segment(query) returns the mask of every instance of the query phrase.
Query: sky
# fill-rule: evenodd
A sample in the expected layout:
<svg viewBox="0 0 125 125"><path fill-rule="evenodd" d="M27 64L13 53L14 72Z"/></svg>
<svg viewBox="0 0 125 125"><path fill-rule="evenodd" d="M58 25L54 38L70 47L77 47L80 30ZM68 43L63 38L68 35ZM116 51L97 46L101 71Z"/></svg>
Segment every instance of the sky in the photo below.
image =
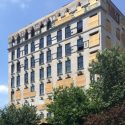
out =
<svg viewBox="0 0 125 125"><path fill-rule="evenodd" d="M74 0L0 0L0 108L1 108L8 104L8 54L7 47L8 49L8 38L9 34L10 34L29 24L42 17L70 2ZM125 0L112 0L115 4L122 12L125 16Z"/></svg>

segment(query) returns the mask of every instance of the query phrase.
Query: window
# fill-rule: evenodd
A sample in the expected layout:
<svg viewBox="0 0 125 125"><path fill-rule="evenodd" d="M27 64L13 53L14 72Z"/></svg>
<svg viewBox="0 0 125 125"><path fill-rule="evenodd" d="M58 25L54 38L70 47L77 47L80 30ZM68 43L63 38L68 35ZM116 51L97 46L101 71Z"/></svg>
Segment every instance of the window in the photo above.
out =
<svg viewBox="0 0 125 125"><path fill-rule="evenodd" d="M11 60L14 60L15 58L15 51L12 51L11 56Z"/></svg>
<svg viewBox="0 0 125 125"><path fill-rule="evenodd" d="M35 31L33 27L32 26L31 33L31 37L34 37L35 33Z"/></svg>
<svg viewBox="0 0 125 125"><path fill-rule="evenodd" d="M70 73L71 71L71 61L69 60L68 59L65 63L65 67L66 73Z"/></svg>
<svg viewBox="0 0 125 125"><path fill-rule="evenodd" d="M35 72L33 70L31 73L31 82L35 82Z"/></svg>
<svg viewBox="0 0 125 125"><path fill-rule="evenodd" d="M28 70L28 60L27 57L24 61L24 70Z"/></svg>
<svg viewBox="0 0 125 125"><path fill-rule="evenodd" d="M20 62L17 62L17 72L20 72L21 71Z"/></svg>
<svg viewBox="0 0 125 125"><path fill-rule="evenodd" d="M35 92L35 85L33 83L31 86L31 92Z"/></svg>
<svg viewBox="0 0 125 125"><path fill-rule="evenodd" d="M25 45L24 50L24 54L27 55L28 53L28 45L29 44Z"/></svg>
<svg viewBox="0 0 125 125"><path fill-rule="evenodd" d="M18 34L17 39L17 44L20 44L20 36Z"/></svg>
<svg viewBox="0 0 125 125"><path fill-rule="evenodd" d="M62 39L62 30L58 30L60 31L57 31L57 42L61 41Z"/></svg>
<svg viewBox="0 0 125 125"><path fill-rule="evenodd" d="M70 26L69 26L65 28L65 38L67 38L71 37L71 31Z"/></svg>
<svg viewBox="0 0 125 125"><path fill-rule="evenodd" d="M40 70L40 80L44 79L44 68L43 68L41 69Z"/></svg>
<svg viewBox="0 0 125 125"><path fill-rule="evenodd" d="M47 30L49 30L52 26L51 20L48 20L47 25Z"/></svg>
<svg viewBox="0 0 125 125"><path fill-rule="evenodd" d="M17 58L20 58L20 48L18 48L17 51Z"/></svg>
<svg viewBox="0 0 125 125"><path fill-rule="evenodd" d="M44 93L44 84L42 84L44 83L40 84L40 95L43 95Z"/></svg>
<svg viewBox="0 0 125 125"><path fill-rule="evenodd" d="M51 77L51 66L48 66L47 69L47 78Z"/></svg>
<svg viewBox="0 0 125 125"><path fill-rule="evenodd" d="M28 82L28 73L26 72L24 76L24 83L27 84Z"/></svg>
<svg viewBox="0 0 125 125"><path fill-rule="evenodd" d="M65 45L65 54L66 56L70 56L71 54L71 47L70 43L69 43Z"/></svg>
<svg viewBox="0 0 125 125"><path fill-rule="evenodd" d="M63 58L62 57L62 46L59 46L57 49L57 59Z"/></svg>
<svg viewBox="0 0 125 125"><path fill-rule="evenodd" d="M47 62L51 62L51 50L50 50L48 51L47 52Z"/></svg>
<svg viewBox="0 0 125 125"><path fill-rule="evenodd" d="M20 76L17 76L17 87L21 86L20 85Z"/></svg>
<svg viewBox="0 0 125 125"><path fill-rule="evenodd" d="M12 88L16 87L14 86L15 82L15 78L13 76L11 79L11 88Z"/></svg>
<svg viewBox="0 0 125 125"><path fill-rule="evenodd" d="M82 20L78 22L77 23L77 33L79 33L83 31L83 21Z"/></svg>
<svg viewBox="0 0 125 125"><path fill-rule="evenodd" d="M44 113L42 111L40 114L41 119L44 119Z"/></svg>
<svg viewBox="0 0 125 125"><path fill-rule="evenodd" d="M15 38L13 36L12 41L12 48L15 44Z"/></svg>
<svg viewBox="0 0 125 125"><path fill-rule="evenodd" d="M83 56L80 56L80 58L79 56L77 60L78 64L78 70L84 69L83 68Z"/></svg>
<svg viewBox="0 0 125 125"><path fill-rule="evenodd" d="M28 40L28 31L26 29L25 36L25 40Z"/></svg>
<svg viewBox="0 0 125 125"><path fill-rule="evenodd" d="M116 36L119 41L120 39L120 29L118 27L116 30Z"/></svg>
<svg viewBox="0 0 125 125"><path fill-rule="evenodd" d="M31 58L31 68L35 68L35 59L33 55Z"/></svg>
<svg viewBox="0 0 125 125"><path fill-rule="evenodd" d="M48 112L47 114L47 118L50 118L51 116L51 112Z"/></svg>
<svg viewBox="0 0 125 125"><path fill-rule="evenodd" d="M11 94L11 101L14 101L14 91L12 91Z"/></svg>
<svg viewBox="0 0 125 125"><path fill-rule="evenodd" d="M82 51L84 49L83 38L81 38L77 40L77 51Z"/></svg>
<svg viewBox="0 0 125 125"><path fill-rule="evenodd" d="M39 49L43 49L44 47L44 38L41 38L40 41L39 45Z"/></svg>
<svg viewBox="0 0 125 125"><path fill-rule="evenodd" d="M11 74L13 74L15 69L15 65L13 63L11 66Z"/></svg>
<svg viewBox="0 0 125 125"><path fill-rule="evenodd" d="M92 74L90 74L90 79L91 83L95 82L95 74L90 73Z"/></svg>
<svg viewBox="0 0 125 125"><path fill-rule="evenodd" d="M31 52L34 52L35 50L35 43L33 41L31 44Z"/></svg>
<svg viewBox="0 0 125 125"><path fill-rule="evenodd" d="M39 59L39 63L40 65L44 64L44 53L41 53Z"/></svg>
<svg viewBox="0 0 125 125"><path fill-rule="evenodd" d="M57 74L58 76L62 74L62 62L61 62L57 64Z"/></svg>
<svg viewBox="0 0 125 125"><path fill-rule="evenodd" d="M47 46L51 45L52 43L51 35L48 35L47 38Z"/></svg>

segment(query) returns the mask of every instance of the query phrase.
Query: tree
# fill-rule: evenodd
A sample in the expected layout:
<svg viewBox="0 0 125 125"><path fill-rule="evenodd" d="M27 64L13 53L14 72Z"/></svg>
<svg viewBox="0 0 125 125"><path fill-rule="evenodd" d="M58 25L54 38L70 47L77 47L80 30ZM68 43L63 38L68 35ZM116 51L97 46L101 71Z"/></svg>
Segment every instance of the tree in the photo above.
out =
<svg viewBox="0 0 125 125"><path fill-rule="evenodd" d="M99 76L97 80L92 81L92 82L88 91L88 96L90 99L90 107L96 112L108 107L112 106L121 101L125 99L125 52L120 50L119 48L114 48L110 50L106 49L101 52L103 53L98 53L97 56L97 61L93 62L91 65L90 71L91 75L96 76L94 75Z"/></svg>
<svg viewBox="0 0 125 125"><path fill-rule="evenodd" d="M63 89L61 88L54 90L53 102L52 103L48 105L48 111L52 114L50 118L48 118L48 122L53 124L56 125L79 125L81 121L82 116L86 116L88 114L87 109L88 104L88 100L85 95L85 92L80 88L71 86L73 87L69 88L65 88Z"/></svg>
<svg viewBox="0 0 125 125"><path fill-rule="evenodd" d="M0 125L38 125L36 124L40 123L40 116L38 116L36 112L36 108L33 106L25 105L21 108L16 108L16 106L15 105L11 105L11 106L6 107L2 110L0 110Z"/></svg>

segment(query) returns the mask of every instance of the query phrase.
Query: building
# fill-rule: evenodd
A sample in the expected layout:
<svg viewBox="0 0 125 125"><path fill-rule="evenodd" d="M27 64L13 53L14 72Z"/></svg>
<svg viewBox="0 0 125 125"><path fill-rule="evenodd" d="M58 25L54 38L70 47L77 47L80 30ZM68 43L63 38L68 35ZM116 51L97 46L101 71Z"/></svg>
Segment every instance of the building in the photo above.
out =
<svg viewBox="0 0 125 125"><path fill-rule="evenodd" d="M110 48L113 46L119 46L123 48L125 45L125 17L111 1L112 0L74 0L73 2L46 16L29 25L14 33L9 36L9 49L8 47L9 61L8 63L9 67L9 94L10 102L15 104L18 107L25 103L37 106L38 112L42 114L44 118L50 115L46 110L46 104L51 103L52 99L52 93L54 88L61 86L69 86L72 84L79 87L88 88L90 81L92 78L88 70L89 65L92 61L96 59L96 53L101 50L105 48Z"/></svg>

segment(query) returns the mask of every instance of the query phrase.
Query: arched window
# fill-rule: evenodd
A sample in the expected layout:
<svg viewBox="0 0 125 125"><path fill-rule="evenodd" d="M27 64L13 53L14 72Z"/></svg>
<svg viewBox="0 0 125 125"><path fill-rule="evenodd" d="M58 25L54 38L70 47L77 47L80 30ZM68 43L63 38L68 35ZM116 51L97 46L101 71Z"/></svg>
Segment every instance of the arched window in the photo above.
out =
<svg viewBox="0 0 125 125"><path fill-rule="evenodd" d="M33 83L31 86L31 92L34 92L35 90L35 85Z"/></svg>
<svg viewBox="0 0 125 125"><path fill-rule="evenodd" d="M69 12L69 9L67 7L66 12Z"/></svg>
<svg viewBox="0 0 125 125"><path fill-rule="evenodd" d="M11 101L14 101L14 91L11 91Z"/></svg>
<svg viewBox="0 0 125 125"><path fill-rule="evenodd" d="M25 34L25 40L29 39L28 38L28 31L26 29Z"/></svg>
<svg viewBox="0 0 125 125"><path fill-rule="evenodd" d="M49 19L47 23L47 30L49 30L52 26L51 20Z"/></svg>
<svg viewBox="0 0 125 125"><path fill-rule="evenodd" d="M41 29L45 26L43 25L45 24L41 23L40 28Z"/></svg>
<svg viewBox="0 0 125 125"><path fill-rule="evenodd" d="M16 45L15 44L15 39L16 38L12 37L12 46Z"/></svg>
<svg viewBox="0 0 125 125"><path fill-rule="evenodd" d="M17 40L17 44L21 43L20 42L20 35L18 33Z"/></svg>
<svg viewBox="0 0 125 125"><path fill-rule="evenodd" d="M31 33L31 37L34 37L35 33L35 31L33 27L32 26Z"/></svg>
<svg viewBox="0 0 125 125"><path fill-rule="evenodd" d="M39 91L41 96L42 95L44 94L44 83L41 83L40 86Z"/></svg>
<svg viewBox="0 0 125 125"><path fill-rule="evenodd" d="M81 6L81 4L82 3L78 2L78 6Z"/></svg>

